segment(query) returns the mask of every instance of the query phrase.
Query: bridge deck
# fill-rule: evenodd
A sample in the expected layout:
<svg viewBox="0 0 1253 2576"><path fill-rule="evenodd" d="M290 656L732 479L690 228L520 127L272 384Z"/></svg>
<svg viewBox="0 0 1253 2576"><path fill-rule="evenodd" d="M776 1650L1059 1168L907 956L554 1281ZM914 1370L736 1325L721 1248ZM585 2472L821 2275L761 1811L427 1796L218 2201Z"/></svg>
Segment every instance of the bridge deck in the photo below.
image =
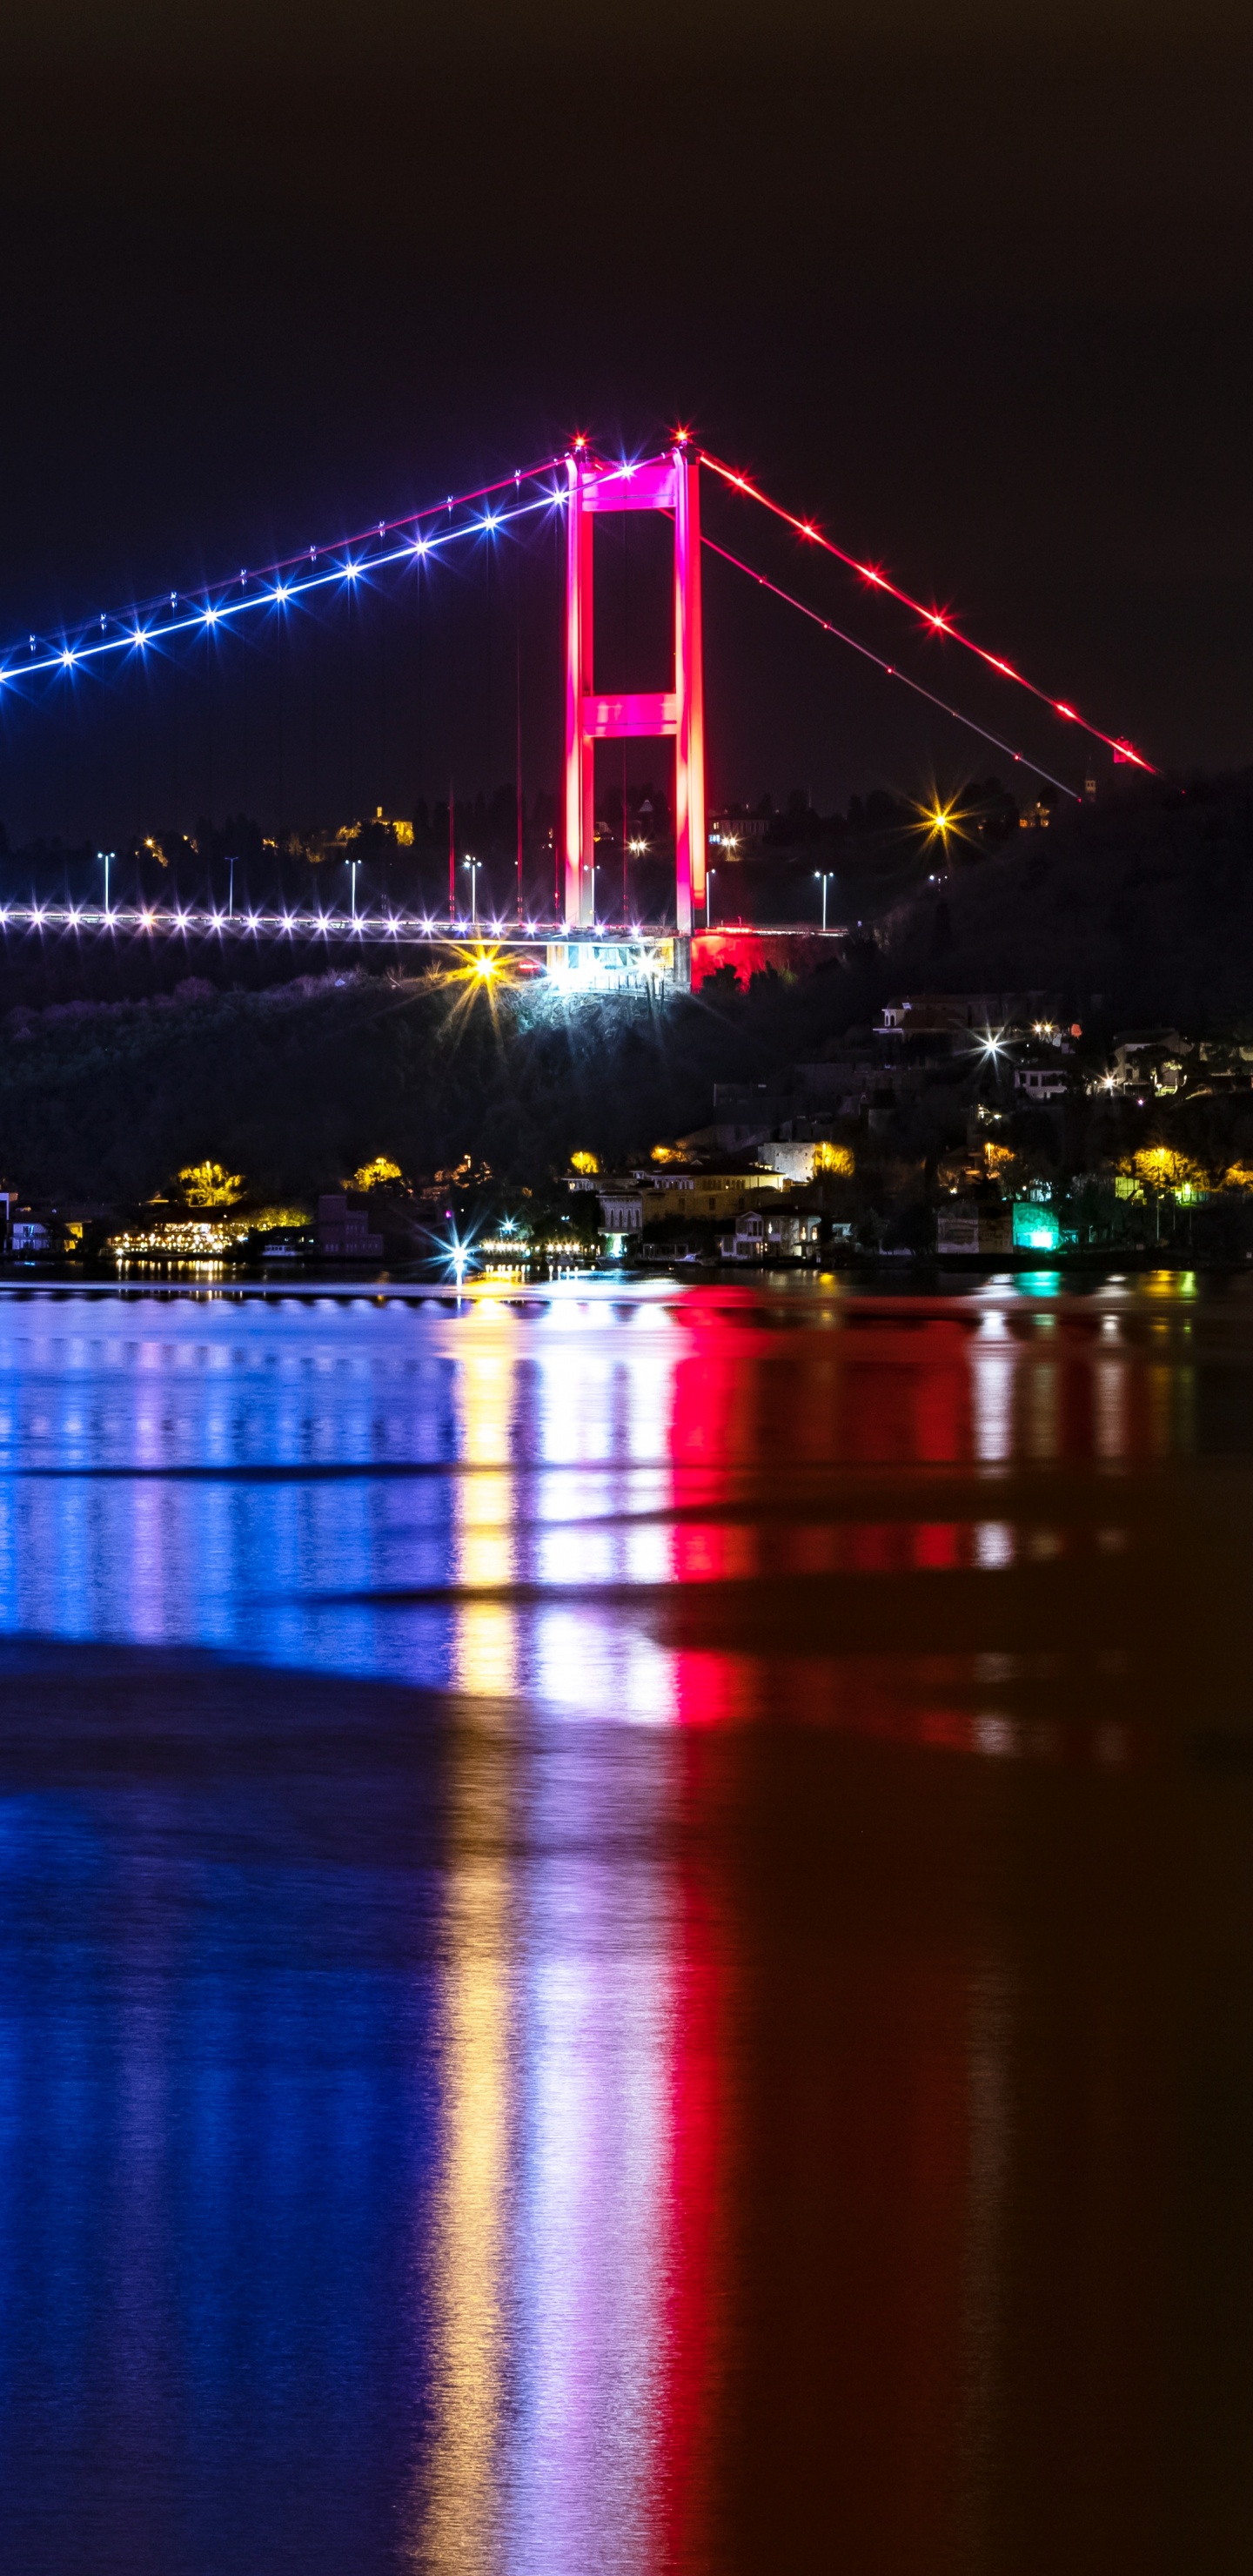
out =
<svg viewBox="0 0 1253 2576"><path fill-rule="evenodd" d="M385 948L481 945L537 950L553 943L649 945L674 938L673 927L603 922L572 932L562 920L445 920L396 912L349 914L318 911L240 910L234 912L195 908L11 903L0 905L0 932L107 932L195 940L226 939L339 943ZM694 936L722 941L802 939L835 942L848 933L837 926L825 931L802 924L729 924Z"/></svg>

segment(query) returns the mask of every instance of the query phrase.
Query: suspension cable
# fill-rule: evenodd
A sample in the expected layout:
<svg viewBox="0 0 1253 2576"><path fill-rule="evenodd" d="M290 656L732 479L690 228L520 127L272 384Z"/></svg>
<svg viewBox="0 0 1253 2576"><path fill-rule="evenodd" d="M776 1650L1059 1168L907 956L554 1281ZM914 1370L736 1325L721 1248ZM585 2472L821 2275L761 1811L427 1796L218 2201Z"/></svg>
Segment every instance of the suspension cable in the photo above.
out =
<svg viewBox="0 0 1253 2576"><path fill-rule="evenodd" d="M1016 670L1007 660L987 650L961 631L944 612L924 607L874 566L863 563L828 539L813 523L799 518L769 497L760 487L702 448L699 459L731 487L754 500L808 541L856 573L865 583L897 601L920 619L927 631L959 644L1001 677L1016 683L1061 719L1074 724L1114 753L1117 758L1155 776L1154 765L1123 739L1112 737L1088 720L1071 704L1057 699Z"/></svg>
<svg viewBox="0 0 1253 2576"><path fill-rule="evenodd" d="M878 667L887 677L900 681L905 687L1021 765L1026 766L1077 803L1082 801L1074 788L1048 771L1037 760L1022 752L928 688L790 592L707 536L702 534L703 546L826 632Z"/></svg>
<svg viewBox="0 0 1253 2576"><path fill-rule="evenodd" d="M55 671L68 671L107 656L139 650L181 634L231 625L240 615L260 607L281 606L301 596L438 553L464 537L484 534L563 503L564 490L552 486L530 499L426 533L424 525L486 501L511 488L516 492L559 467L563 460L556 458L391 521L379 521L373 530L330 546L313 546L259 570L246 568L227 580L186 593L173 590L143 608L105 614L80 626L76 642L55 646L31 633L28 648L14 645L0 657L0 686ZM290 577L298 564L311 567L299 578ZM391 543L403 529L416 531L399 543ZM329 569L315 569L328 555L334 559Z"/></svg>

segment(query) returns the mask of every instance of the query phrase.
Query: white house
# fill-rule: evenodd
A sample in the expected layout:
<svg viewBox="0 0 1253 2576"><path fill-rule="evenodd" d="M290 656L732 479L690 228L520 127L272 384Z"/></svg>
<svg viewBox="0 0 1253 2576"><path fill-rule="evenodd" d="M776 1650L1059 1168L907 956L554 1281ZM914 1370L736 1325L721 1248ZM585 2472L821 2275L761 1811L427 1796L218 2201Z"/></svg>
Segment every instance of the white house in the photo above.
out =
<svg viewBox="0 0 1253 2576"><path fill-rule="evenodd" d="M641 1192L604 1189L599 1192L604 1232L621 1237L642 1232L643 1220L643 1202Z"/></svg>
<svg viewBox="0 0 1253 2576"><path fill-rule="evenodd" d="M747 1209L737 1217L735 1235L722 1238L720 1247L725 1257L741 1260L803 1259L815 1257L821 1241L821 1216L814 1211L781 1207Z"/></svg>
<svg viewBox="0 0 1253 2576"><path fill-rule="evenodd" d="M1068 1088L1068 1075L1062 1064L1044 1065L1018 1065L1015 1071L1015 1086L1032 1103L1046 1101L1064 1096Z"/></svg>

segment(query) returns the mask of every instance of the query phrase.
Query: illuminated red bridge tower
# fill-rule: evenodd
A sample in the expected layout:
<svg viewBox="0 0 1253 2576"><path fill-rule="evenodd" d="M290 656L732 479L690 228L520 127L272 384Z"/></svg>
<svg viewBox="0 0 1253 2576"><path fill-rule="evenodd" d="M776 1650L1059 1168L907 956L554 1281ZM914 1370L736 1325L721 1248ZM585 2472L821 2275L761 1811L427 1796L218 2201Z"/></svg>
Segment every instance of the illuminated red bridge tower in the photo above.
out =
<svg viewBox="0 0 1253 2576"><path fill-rule="evenodd" d="M706 856L698 459L681 439L669 453L633 466L610 466L578 451L568 459L567 644L565 798L565 919L569 930L584 930L594 925L594 763L596 742L634 737L675 737L676 925L680 937L689 936L705 899ZM671 690L602 695L594 687L594 514L641 509L664 511L674 517L675 684Z"/></svg>

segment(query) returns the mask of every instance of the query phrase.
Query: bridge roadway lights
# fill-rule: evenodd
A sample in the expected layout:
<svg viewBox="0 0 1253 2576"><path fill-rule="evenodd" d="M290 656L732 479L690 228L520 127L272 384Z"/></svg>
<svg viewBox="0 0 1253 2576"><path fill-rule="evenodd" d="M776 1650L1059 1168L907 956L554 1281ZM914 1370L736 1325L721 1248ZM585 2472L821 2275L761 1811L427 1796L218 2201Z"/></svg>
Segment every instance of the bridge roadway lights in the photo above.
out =
<svg viewBox="0 0 1253 2576"><path fill-rule="evenodd" d="M325 948L450 951L463 960L468 949L528 955L569 995L665 988L691 988L691 941L668 933L613 932L605 927L570 938L556 922L505 925L438 922L428 916L257 912L222 913L199 909L8 904L0 907L0 934L109 933L157 943L173 939L274 947L315 944Z"/></svg>
<svg viewBox="0 0 1253 2576"><path fill-rule="evenodd" d="M217 912L202 908L112 907L107 910L97 905L34 904L28 905L0 904L0 933L39 931L43 933L87 932L121 934L155 941L177 937L186 940L287 945L297 942L393 948L414 945L454 945L469 939L478 944L488 934L495 944L503 937L512 945L542 946L546 925L539 925L531 934L487 932L485 925L449 925L425 916L306 913L258 911Z"/></svg>
<svg viewBox="0 0 1253 2576"><path fill-rule="evenodd" d="M152 944L247 945L284 951L318 952L445 953L463 967L474 957L502 953L526 960L571 999L580 995L691 990L694 941L673 931L604 924L573 934L554 920L527 923L451 922L424 915L239 912L234 915L197 909L0 904L0 935L60 937L90 933ZM850 934L848 925L819 930L815 924L723 925L704 951L750 975L777 941L781 965L793 963L796 950L837 952Z"/></svg>

